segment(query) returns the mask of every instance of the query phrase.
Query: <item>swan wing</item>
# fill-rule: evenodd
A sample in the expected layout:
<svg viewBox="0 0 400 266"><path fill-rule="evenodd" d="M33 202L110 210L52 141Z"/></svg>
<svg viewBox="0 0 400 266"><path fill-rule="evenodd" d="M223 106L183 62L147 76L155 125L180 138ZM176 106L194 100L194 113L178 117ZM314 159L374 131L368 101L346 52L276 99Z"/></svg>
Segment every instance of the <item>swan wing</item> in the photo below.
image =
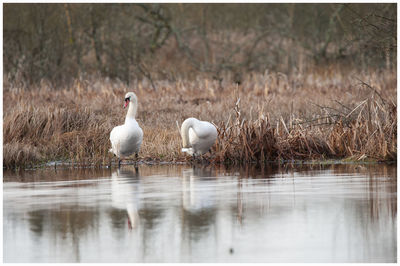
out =
<svg viewBox="0 0 400 266"><path fill-rule="evenodd" d="M143 138L143 131L135 119L129 119L131 120L127 121L125 125L126 125L128 134L127 138L132 142L132 146L136 146L138 150L140 148Z"/></svg>
<svg viewBox="0 0 400 266"><path fill-rule="evenodd" d="M194 124L193 126L193 130L194 130L198 138L203 139L215 138L216 140L217 135L217 131L215 126L212 124L208 122L204 121L199 121L199 122Z"/></svg>
<svg viewBox="0 0 400 266"><path fill-rule="evenodd" d="M194 126L193 127L193 131L189 130L189 136L190 142L196 154L202 154L206 153L215 142L215 141L217 137L217 131L215 127L215 126L208 122L203 122L203 121Z"/></svg>
<svg viewBox="0 0 400 266"><path fill-rule="evenodd" d="M124 156L128 156L133 154L139 152L143 137L143 132L135 120L135 123L130 123L115 127L110 134L110 140L112 145L112 149L115 154L119 157Z"/></svg>
<svg viewBox="0 0 400 266"><path fill-rule="evenodd" d="M113 128L110 134L111 147L110 151L112 151L115 155L119 157L119 143L121 139L121 132L123 132L122 127L124 126L118 126Z"/></svg>

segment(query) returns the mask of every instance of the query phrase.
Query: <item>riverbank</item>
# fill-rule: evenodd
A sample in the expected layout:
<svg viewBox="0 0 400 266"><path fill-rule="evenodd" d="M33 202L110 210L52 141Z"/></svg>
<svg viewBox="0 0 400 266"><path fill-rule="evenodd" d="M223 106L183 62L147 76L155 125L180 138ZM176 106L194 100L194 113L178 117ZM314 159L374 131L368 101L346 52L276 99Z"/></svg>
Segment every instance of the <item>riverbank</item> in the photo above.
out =
<svg viewBox="0 0 400 266"><path fill-rule="evenodd" d="M263 74L249 73L243 76L240 85L231 81L232 77L228 76L222 81L199 77L194 80L154 80L152 85L147 80L137 81L128 86L121 82L93 76L76 80L71 86L55 87L43 80L38 86L29 87L21 83L10 83L5 79L3 86L3 164L4 168L27 167L53 161L61 161L98 166L109 165L113 158L110 150L109 135L112 128L123 123L127 111L122 108L125 93L132 90L137 94L139 103L137 120L144 132L144 139L138 159L144 161L185 162L192 159L181 152L181 140L178 127L189 116L214 123L218 129L218 139L211 152L205 155L206 159L213 163L241 164L245 163L287 160L311 160L344 159L358 161L396 161L397 147L396 72L374 71L359 73L349 73L337 68L331 67L302 74L286 75L267 71Z"/></svg>

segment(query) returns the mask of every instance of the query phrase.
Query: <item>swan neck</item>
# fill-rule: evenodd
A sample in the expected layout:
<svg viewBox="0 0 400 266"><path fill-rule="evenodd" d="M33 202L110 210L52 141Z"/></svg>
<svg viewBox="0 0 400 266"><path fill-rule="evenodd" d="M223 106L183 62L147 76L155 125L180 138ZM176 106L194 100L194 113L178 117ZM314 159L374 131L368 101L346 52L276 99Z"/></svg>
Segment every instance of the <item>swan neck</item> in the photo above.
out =
<svg viewBox="0 0 400 266"><path fill-rule="evenodd" d="M136 101L130 101L128 107L127 115L126 116L126 120L129 119L135 119L137 111L137 105Z"/></svg>
<svg viewBox="0 0 400 266"><path fill-rule="evenodd" d="M191 146L189 142L189 129L193 127L193 125L194 121L190 119L184 121L181 127L181 133L183 148L189 148Z"/></svg>

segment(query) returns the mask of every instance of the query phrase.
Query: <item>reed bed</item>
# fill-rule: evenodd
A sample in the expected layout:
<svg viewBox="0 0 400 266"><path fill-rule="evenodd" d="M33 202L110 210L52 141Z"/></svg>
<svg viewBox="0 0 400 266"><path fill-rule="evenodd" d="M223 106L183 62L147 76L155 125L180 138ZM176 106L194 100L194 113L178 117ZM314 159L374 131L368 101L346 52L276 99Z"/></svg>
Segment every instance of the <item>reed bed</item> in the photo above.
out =
<svg viewBox="0 0 400 266"><path fill-rule="evenodd" d="M181 152L181 140L177 126L190 116L212 122L218 127L219 137L211 152L203 157L212 162L235 164L287 160L313 160L336 159L386 161L396 160L397 150L396 72L387 71L367 71L363 73L353 73L338 67L329 67L302 73L294 73L289 76L277 72L249 73L243 75L241 85L235 84L231 75L225 74L223 82L199 76L195 79L153 80L155 90L148 80L137 80L129 85L118 81L95 76L81 77L67 87L53 87L51 83L44 80L36 86L28 86L20 82L4 80L3 101L3 165L7 168L36 166L50 161L62 161L74 164L104 166L116 160L110 152L109 133L113 127L124 122L126 111L122 107L124 94L132 90L138 95L139 105L137 119L144 132L144 139L138 160L145 162L184 162L192 159Z"/></svg>
<svg viewBox="0 0 400 266"><path fill-rule="evenodd" d="M397 143L396 138L397 131L396 108L390 104L391 110L384 109L377 101L366 99L347 114L345 113L341 116L333 116L311 120L308 126L303 126L304 123L294 123L290 121L287 125L283 119L279 120L275 127L271 125L270 118L262 116L253 121L240 120L239 108L235 108L238 114L236 121L227 124L222 123L219 129L219 136L215 150L216 155L214 159L217 162L233 163L262 162L280 160L304 160L347 159L357 161L363 160L386 161L395 161L397 156L396 147ZM362 109L353 117L349 116L357 109ZM358 106L362 105L368 106L366 111ZM324 123L317 122L325 119Z"/></svg>

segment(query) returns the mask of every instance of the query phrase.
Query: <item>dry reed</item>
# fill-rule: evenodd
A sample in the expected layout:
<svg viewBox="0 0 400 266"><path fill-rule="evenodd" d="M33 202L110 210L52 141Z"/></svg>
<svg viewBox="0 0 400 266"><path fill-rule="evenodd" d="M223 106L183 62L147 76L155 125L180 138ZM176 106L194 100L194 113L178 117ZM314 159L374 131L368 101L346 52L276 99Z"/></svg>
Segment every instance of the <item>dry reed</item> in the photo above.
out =
<svg viewBox="0 0 400 266"><path fill-rule="evenodd" d="M109 152L109 133L114 126L123 123L126 111L122 108L124 94L128 91L133 91L138 95L139 103L137 119L144 131L144 139L139 157L141 161L167 161L171 162L186 161L191 158L180 152L181 142L176 124L191 116L210 121L218 126L219 136L212 153L205 156L215 163L234 163L288 160L327 159L376 160L381 161L396 160L397 151L396 73L390 72L347 73L338 68L331 67L306 73L287 76L281 73L245 74L241 85L234 84L228 75L222 82L199 77L195 80L155 80L156 90L145 80L137 81L128 86L121 82L92 76L87 79L76 79L72 87L56 88L44 80L36 86L28 87L20 83L10 83L5 78L3 96L3 165L8 168L28 166L56 160L89 165L108 165L114 158Z"/></svg>

